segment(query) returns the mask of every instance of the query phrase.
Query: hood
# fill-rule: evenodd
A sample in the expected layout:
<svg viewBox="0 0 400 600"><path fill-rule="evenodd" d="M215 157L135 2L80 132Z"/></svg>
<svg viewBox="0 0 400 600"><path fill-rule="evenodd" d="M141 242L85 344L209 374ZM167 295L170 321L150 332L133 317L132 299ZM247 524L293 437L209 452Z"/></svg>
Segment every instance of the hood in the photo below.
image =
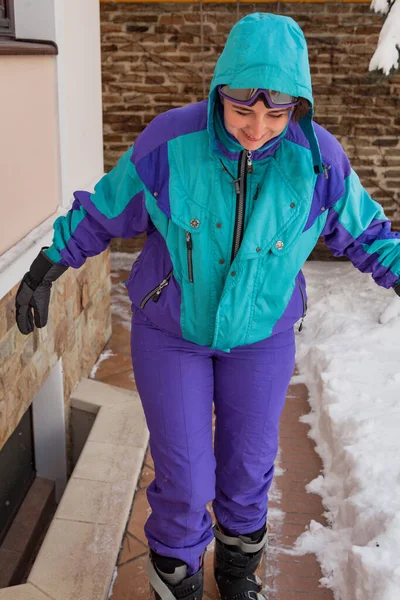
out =
<svg viewBox="0 0 400 600"><path fill-rule="evenodd" d="M215 133L215 109L218 93L216 89L218 85L226 84L233 88L263 88L276 90L307 99L311 105L310 112L298 122L310 145L315 173L323 173L323 167L318 143L312 122L314 108L307 45L303 32L292 18L266 13L253 13L238 21L231 30L223 51L217 62L210 88L208 108L208 126L212 150L216 155L220 154Z"/></svg>

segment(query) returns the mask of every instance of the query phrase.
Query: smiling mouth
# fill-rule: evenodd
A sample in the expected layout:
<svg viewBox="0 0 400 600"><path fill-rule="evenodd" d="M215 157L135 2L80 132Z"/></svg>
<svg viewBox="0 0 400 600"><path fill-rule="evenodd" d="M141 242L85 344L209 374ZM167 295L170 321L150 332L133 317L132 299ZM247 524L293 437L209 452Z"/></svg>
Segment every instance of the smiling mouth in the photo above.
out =
<svg viewBox="0 0 400 600"><path fill-rule="evenodd" d="M251 136L250 136L245 132L243 130L243 133L248 140L255 142L257 142L261 140L263 136L259 138L255 138Z"/></svg>

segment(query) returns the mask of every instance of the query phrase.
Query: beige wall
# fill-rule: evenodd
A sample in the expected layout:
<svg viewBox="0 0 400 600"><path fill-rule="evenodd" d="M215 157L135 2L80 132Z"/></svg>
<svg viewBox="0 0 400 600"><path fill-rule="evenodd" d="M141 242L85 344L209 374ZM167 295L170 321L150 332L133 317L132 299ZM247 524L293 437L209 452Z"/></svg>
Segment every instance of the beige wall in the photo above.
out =
<svg viewBox="0 0 400 600"><path fill-rule="evenodd" d="M60 201L57 98L56 93L56 56L0 56L0 79L2 83L0 97L1 132L0 143L0 255L14 245L55 211Z"/></svg>

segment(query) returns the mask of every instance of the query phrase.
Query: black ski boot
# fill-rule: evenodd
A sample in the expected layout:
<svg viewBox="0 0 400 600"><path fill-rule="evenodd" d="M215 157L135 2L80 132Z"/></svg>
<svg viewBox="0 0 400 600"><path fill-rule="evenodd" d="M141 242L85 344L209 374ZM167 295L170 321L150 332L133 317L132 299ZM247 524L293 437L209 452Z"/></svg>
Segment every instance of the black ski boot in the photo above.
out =
<svg viewBox="0 0 400 600"><path fill-rule="evenodd" d="M262 583L255 573L260 563L267 538L266 527L248 536L232 537L224 534L216 524L214 530L215 539L214 567L215 577L221 600L266 600L266 596L261 593Z"/></svg>
<svg viewBox="0 0 400 600"><path fill-rule="evenodd" d="M155 600L202 600L203 593L204 573L204 554L202 560L202 564L199 570L192 576L187 577L187 565L179 559L164 557L150 550L147 567L149 579L152 592L151 598Z"/></svg>

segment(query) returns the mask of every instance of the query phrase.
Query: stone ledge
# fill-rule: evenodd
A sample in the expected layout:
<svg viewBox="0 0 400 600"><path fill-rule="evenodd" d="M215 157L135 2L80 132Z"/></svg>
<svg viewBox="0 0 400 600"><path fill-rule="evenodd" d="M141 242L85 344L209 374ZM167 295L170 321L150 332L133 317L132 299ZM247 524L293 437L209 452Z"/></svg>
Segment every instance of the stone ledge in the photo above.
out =
<svg viewBox="0 0 400 600"><path fill-rule="evenodd" d="M34 56L48 55L53 56L58 54L58 49L56 44L51 41L28 40L9 39L11 40L0 40L0 56L7 55L21 56L28 55L36 55Z"/></svg>
<svg viewBox="0 0 400 600"><path fill-rule="evenodd" d="M71 396L71 406L89 411L97 415L92 429L68 484L30 574L27 584L0 590L0 600L107 600L117 559L148 443L148 432L138 394L88 379L81 381Z"/></svg>

